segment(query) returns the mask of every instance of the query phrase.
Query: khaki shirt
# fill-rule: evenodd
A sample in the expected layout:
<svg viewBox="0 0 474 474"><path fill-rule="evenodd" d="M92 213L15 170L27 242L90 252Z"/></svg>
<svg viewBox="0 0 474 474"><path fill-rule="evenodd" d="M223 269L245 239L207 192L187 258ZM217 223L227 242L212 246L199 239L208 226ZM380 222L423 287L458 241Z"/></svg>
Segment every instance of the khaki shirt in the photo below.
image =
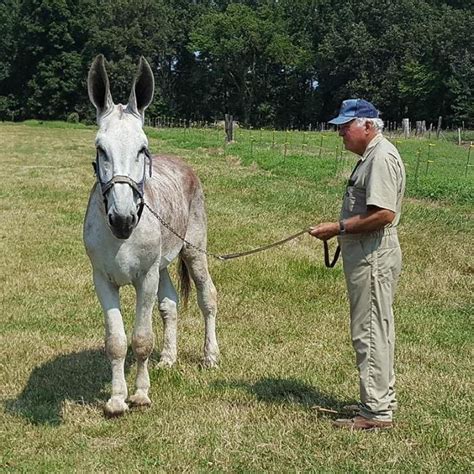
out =
<svg viewBox="0 0 474 474"><path fill-rule="evenodd" d="M344 197L341 213L341 220L357 215L367 213L367 207L371 205L395 212L395 217L392 223L385 227L393 227L398 225L400 219L402 199L404 194L406 181L405 170L403 163L396 147L391 143L381 133L372 139L363 155L350 176Z"/></svg>

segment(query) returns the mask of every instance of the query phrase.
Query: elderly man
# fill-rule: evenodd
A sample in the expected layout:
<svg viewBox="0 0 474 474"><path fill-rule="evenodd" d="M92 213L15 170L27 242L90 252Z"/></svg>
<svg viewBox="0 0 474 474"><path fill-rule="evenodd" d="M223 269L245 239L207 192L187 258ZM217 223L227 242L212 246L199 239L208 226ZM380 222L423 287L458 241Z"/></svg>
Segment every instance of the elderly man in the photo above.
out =
<svg viewBox="0 0 474 474"><path fill-rule="evenodd" d="M394 321L392 307L396 286L401 269L401 253L397 232L405 186L405 169L397 149L382 135L383 123L376 108L370 103L361 99L351 99L343 102L338 116L329 122L340 126L339 132L346 149L357 154L360 158L348 181L339 221L322 223L310 229L310 234L324 241L338 235L350 304L351 334L360 380L360 404L346 407L354 417L334 421L334 427L357 430L387 429L393 427L392 416L396 407L394 363Z"/></svg>

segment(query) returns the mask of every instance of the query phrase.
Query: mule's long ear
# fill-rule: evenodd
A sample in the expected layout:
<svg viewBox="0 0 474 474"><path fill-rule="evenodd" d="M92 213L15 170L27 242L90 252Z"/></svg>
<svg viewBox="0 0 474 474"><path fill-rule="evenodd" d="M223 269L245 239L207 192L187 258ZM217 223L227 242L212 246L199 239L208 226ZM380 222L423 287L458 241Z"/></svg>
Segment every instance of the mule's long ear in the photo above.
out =
<svg viewBox="0 0 474 474"><path fill-rule="evenodd" d="M154 90L154 77L150 66L146 59L142 56L139 63L137 74L134 80L129 100L128 106L132 112L141 115L144 119L144 111L150 104L152 102Z"/></svg>
<svg viewBox="0 0 474 474"><path fill-rule="evenodd" d="M114 106L113 100L111 95L109 81L105 66L105 57L100 53L94 60L90 68L88 76L88 91L90 100L97 110L97 115L98 119Z"/></svg>

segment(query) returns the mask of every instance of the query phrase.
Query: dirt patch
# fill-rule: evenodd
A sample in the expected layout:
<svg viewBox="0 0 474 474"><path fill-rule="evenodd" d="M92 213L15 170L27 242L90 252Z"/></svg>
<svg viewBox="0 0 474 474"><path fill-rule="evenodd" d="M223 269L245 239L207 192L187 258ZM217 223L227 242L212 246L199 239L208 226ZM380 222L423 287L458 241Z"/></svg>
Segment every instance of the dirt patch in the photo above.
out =
<svg viewBox="0 0 474 474"><path fill-rule="evenodd" d="M241 167L242 165L241 160L239 157L232 155L227 155L226 157L226 161L229 166L234 168Z"/></svg>
<svg viewBox="0 0 474 474"><path fill-rule="evenodd" d="M256 171L260 170L260 169L259 165L255 162L254 161L247 167L252 171Z"/></svg>
<svg viewBox="0 0 474 474"><path fill-rule="evenodd" d="M208 154L213 155L220 155L222 152L222 148L216 147L211 147L206 149L204 150L206 150Z"/></svg>

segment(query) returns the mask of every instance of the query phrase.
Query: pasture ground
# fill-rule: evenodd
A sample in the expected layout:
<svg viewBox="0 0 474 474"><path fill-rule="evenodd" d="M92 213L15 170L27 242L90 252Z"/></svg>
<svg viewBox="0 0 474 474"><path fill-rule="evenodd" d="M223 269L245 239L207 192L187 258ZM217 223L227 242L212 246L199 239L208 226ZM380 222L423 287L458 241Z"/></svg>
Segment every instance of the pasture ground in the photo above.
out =
<svg viewBox="0 0 474 474"><path fill-rule="evenodd" d="M348 309L341 263L332 270L324 269L322 245L307 235L268 252L225 263L210 261L211 272L219 292L218 335L222 356L219 370L205 371L199 367L203 341L203 321L193 298L179 318L179 363L170 371L156 368L161 340L161 320L155 311L157 343L151 366L152 407L114 420L104 419L101 408L110 391L110 371L103 349L103 320L91 280L90 266L82 245L82 222L93 177L94 128L32 123L0 124L1 212L0 439L0 470L24 472L224 472L460 472L473 470L472 397L473 168L466 167L468 149L440 141L430 147L428 140L400 140L397 144L407 165L408 189L400 231L405 263L396 304L398 394L400 403L396 430L380 433L350 433L331 429L331 417L315 410L316 405L336 410L358 398L358 379L348 331ZM173 152L185 157L199 173L206 192L209 221L209 248L217 254L245 250L279 239L308 226L337 216L344 182L356 158L341 150L336 134L308 134L237 131L236 143L222 147L222 130L149 130L151 151ZM131 333L134 296L130 287L122 291L127 332ZM133 388L134 366L131 352L127 362L127 379Z"/></svg>

